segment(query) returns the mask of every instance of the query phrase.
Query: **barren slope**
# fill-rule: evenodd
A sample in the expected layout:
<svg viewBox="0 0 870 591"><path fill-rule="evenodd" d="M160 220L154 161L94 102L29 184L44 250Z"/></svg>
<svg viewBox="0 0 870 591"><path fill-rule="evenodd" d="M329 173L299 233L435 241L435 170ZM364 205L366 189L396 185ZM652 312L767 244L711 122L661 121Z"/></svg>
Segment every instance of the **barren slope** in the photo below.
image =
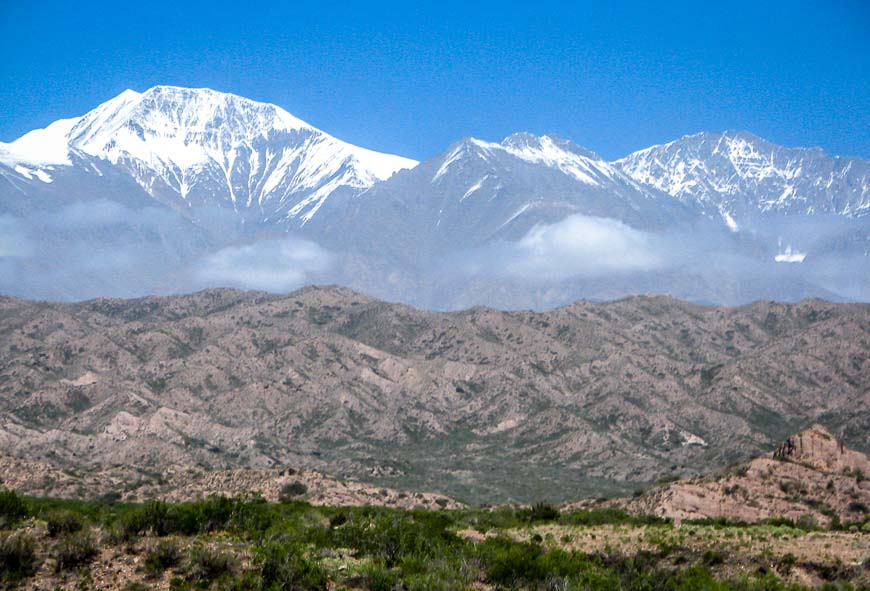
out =
<svg viewBox="0 0 870 591"><path fill-rule="evenodd" d="M376 301L342 288L311 288L284 297L217 289L186 296L55 304L0 298L0 451L66 468L97 469L132 465L146 477L172 468L301 467L401 488L438 491L472 501L568 499L605 491L630 490L668 474L695 474L755 455L815 421L827 425L853 447L867 451L870 428L869 306L806 301L794 306L764 302L737 309L699 307L664 297L638 297L602 304L581 302L547 313L510 313L478 308L444 315Z"/></svg>
<svg viewBox="0 0 870 591"><path fill-rule="evenodd" d="M866 455L844 447L829 431L818 424L789 438L773 452L715 474L673 483L654 489L623 504L634 513L655 515L675 519L722 518L750 523L781 516L795 521L811 516L815 523L826 525L834 518L847 522L861 522L870 511L870 462Z"/></svg>

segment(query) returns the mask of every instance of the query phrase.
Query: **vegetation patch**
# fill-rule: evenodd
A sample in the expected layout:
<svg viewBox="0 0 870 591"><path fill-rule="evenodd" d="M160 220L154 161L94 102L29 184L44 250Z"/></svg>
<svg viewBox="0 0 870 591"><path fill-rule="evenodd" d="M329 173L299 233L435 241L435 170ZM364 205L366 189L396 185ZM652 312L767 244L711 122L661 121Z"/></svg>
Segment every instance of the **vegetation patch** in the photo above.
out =
<svg viewBox="0 0 870 591"><path fill-rule="evenodd" d="M134 554L137 566L118 584L121 589L146 589L160 581L174 591L192 591L196 589L322 591L328 589L447 591L467 589L579 590L630 589L673 591L691 590L798 591L797 574L842 590L866 588L868 574L856 552L868 521L847 525L857 531L824 531L781 520L759 525L734 524L719 520L676 524L660 518L632 516L616 509L565 511L543 502L528 506L449 510L400 510L377 507L316 507L294 499L270 504L257 497L232 498L212 497L195 502L172 504L156 501L139 504L90 502L29 498L6 492L2 497L16 524L0 534L0 566L4 582L19 584L47 570L54 573L48 588L73 581L81 588L91 588L102 567L121 556ZM39 568L44 561L55 568Z"/></svg>

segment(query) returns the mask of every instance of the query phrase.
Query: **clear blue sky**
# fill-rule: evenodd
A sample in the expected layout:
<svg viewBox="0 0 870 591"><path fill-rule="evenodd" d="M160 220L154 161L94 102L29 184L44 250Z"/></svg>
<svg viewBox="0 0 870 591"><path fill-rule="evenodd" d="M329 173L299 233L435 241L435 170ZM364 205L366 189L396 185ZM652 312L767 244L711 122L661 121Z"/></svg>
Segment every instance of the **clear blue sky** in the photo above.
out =
<svg viewBox="0 0 870 591"><path fill-rule="evenodd" d="M870 157L870 3L866 0L692 2L571 2L563 4L532 0L517 8L508 3L440 2L430 5L365 3L221 1L63 2L24 0L0 0L0 142L60 118L79 115L128 87L140 91L157 84L210 87L277 104L314 125L352 143L418 158L433 156L464 135L497 140L514 131L556 132L612 159L645 146L703 130L745 129L784 145L818 145L835 154Z"/></svg>

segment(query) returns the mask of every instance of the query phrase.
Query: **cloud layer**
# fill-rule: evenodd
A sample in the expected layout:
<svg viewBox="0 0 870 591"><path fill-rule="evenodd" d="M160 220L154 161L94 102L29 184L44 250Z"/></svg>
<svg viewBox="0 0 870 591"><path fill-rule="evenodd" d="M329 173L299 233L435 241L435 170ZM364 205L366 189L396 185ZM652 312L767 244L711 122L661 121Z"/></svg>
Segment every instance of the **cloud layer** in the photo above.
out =
<svg viewBox="0 0 870 591"><path fill-rule="evenodd" d="M500 241L456 254L419 268L394 267L371 246L347 252L330 251L309 240L283 234L255 239L233 225L222 211L205 211L194 223L165 207L134 207L103 199L69 203L50 211L28 213L29 217L0 214L0 293L36 299L83 299L102 296L120 297L189 292L208 287L230 287L285 293L312 283L339 283L388 299L444 309L481 303L506 307L535 306L539 300L550 306L582 297L613 297L641 292L667 293L700 301L740 303L759 298L794 299L808 294L870 300L870 259L866 226L854 221L820 218L804 222L770 217L763 228L746 228L735 234L703 221L694 226L657 233L640 230L613 219L574 215L552 224L537 224L516 242ZM807 255L801 264L776 264L775 256L787 245Z"/></svg>
<svg viewBox="0 0 870 591"><path fill-rule="evenodd" d="M262 240L248 245L226 247L208 256L196 265L196 277L198 282L209 285L226 286L277 292L289 291L312 281L315 276L328 270L334 260L330 253L313 242L296 238Z"/></svg>
<svg viewBox="0 0 870 591"><path fill-rule="evenodd" d="M31 241L26 225L18 218L8 215L0 215L0 260L22 257L28 255L31 249Z"/></svg>
<svg viewBox="0 0 870 591"><path fill-rule="evenodd" d="M543 280L558 280L576 276L593 276L608 273L617 273L652 270L660 266L661 260L654 250L653 241L649 235L616 220L578 215L572 215L554 224L535 226L520 240L509 248L503 263L503 272L525 278Z"/></svg>
<svg viewBox="0 0 870 591"><path fill-rule="evenodd" d="M447 261L441 273L457 271L464 276L484 275L505 276L535 282L559 281L575 277L593 277L608 274L620 274L655 270L663 265L660 249L660 241L654 236L612 219L578 215L570 216L556 223L535 225L517 242L499 242L464 253Z"/></svg>

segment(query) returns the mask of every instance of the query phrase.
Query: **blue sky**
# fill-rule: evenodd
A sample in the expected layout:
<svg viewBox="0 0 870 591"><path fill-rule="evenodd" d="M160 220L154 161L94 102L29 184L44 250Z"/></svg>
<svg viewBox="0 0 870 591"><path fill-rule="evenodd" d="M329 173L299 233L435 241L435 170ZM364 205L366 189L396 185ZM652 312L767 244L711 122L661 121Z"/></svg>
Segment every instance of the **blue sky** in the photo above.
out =
<svg viewBox="0 0 870 591"><path fill-rule="evenodd" d="M352 143L417 158L433 156L464 135L496 141L514 131L555 132L610 158L701 130L746 129L780 144L821 146L830 153L870 157L870 1L639 2L509 3L441 2L429 5L370 3L220 1L74 2L0 0L0 142L60 118L79 115L127 88L141 90L159 84L214 88L277 104L314 125Z"/></svg>

